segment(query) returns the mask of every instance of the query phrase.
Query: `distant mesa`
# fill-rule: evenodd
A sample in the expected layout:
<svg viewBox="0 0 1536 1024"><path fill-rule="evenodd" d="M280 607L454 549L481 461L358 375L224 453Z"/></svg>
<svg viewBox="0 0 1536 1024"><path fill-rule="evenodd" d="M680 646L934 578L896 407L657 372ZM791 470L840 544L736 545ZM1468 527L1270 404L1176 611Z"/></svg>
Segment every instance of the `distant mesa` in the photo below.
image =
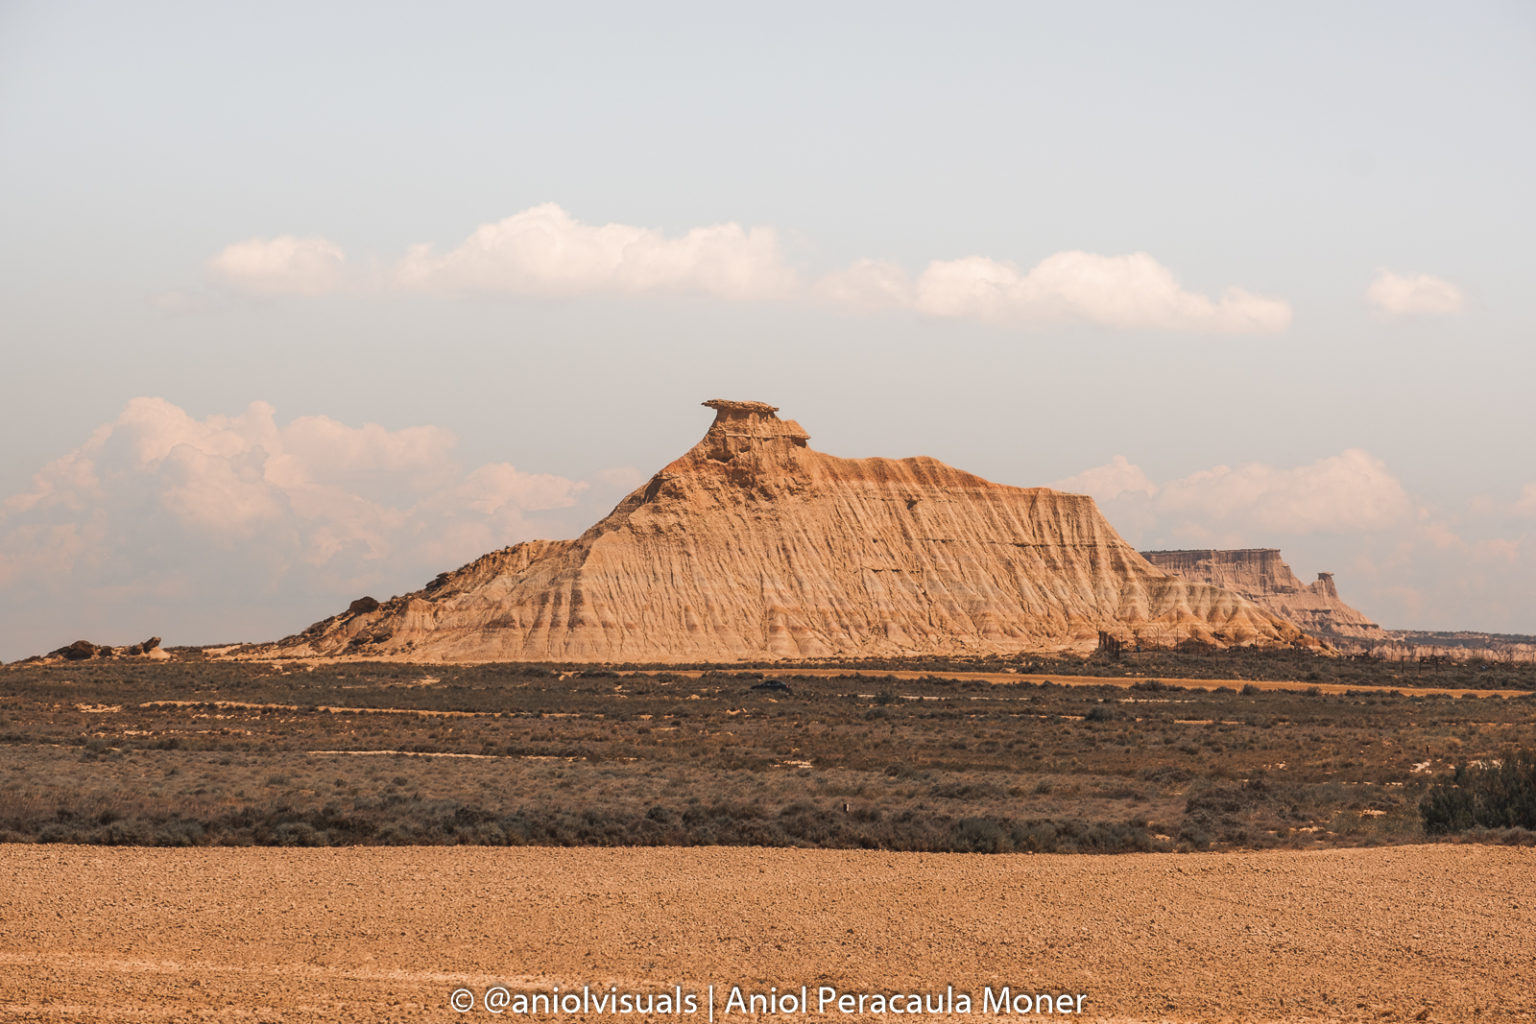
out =
<svg viewBox="0 0 1536 1024"><path fill-rule="evenodd" d="M1282 558L1279 549L1258 548L1230 550L1179 550L1141 552L1153 565L1187 580L1198 581L1234 591L1311 634L1330 641L1343 640L1351 645L1379 643L1392 639L1386 631L1340 599L1331 572L1319 572L1314 583L1304 584Z"/></svg>
<svg viewBox="0 0 1536 1024"><path fill-rule="evenodd" d="M496 551L435 579L421 590L379 603L370 598L277 643L231 652L256 657L351 657L457 661L690 662L1092 651L1102 632L1141 646L1320 646L1285 616L1229 589L1164 571L1144 559L1113 530L1089 497L995 484L927 457L844 459L810 449L808 432L763 402L712 400L715 419L699 442L622 500L611 513L574 540L526 542Z"/></svg>

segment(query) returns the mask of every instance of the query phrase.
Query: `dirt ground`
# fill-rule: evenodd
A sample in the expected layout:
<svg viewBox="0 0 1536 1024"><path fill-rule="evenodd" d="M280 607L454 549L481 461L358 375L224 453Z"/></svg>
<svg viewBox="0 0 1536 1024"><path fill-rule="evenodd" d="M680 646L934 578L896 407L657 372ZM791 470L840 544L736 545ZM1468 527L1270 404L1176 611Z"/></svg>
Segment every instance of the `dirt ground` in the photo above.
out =
<svg viewBox="0 0 1536 1024"><path fill-rule="evenodd" d="M973 1013L952 1019L1058 1019L982 1012L983 990L1085 995L1078 1019L1100 1021L1536 1021L1536 849L1456 845L1290 852L1118 856L938 855L726 848L598 849L521 848L165 849L0 845L0 1019L32 1021L390 1021L496 1019L482 1006L486 988L500 983L513 992L579 989L693 993L700 1001L697 1015L540 1015L543 1020L708 1020L707 987L714 984L717 1019L747 1019L724 1010L732 985L748 994L809 988L812 1013L779 1013L779 1020L928 1019L815 1012L819 985L850 993L970 993ZM448 1000L462 986L477 998L473 1010L456 1014Z"/></svg>

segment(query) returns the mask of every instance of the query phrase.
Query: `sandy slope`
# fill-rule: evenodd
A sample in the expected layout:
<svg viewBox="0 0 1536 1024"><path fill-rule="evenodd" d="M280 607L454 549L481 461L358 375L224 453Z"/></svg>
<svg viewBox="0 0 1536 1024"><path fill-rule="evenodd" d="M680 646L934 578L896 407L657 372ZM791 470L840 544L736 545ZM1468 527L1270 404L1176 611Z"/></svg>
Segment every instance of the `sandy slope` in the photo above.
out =
<svg viewBox="0 0 1536 1024"><path fill-rule="evenodd" d="M595 850L446 848L313 850L166 850L3 846L0 854L0 1019L58 1021L348 1021L493 1019L480 1007L461 1017L446 1006L454 987L619 985L642 989L830 985L849 991L958 989L979 993L988 984L1087 994L1081 1019L1154 1021L1430 1020L1491 1022L1536 1019L1536 850L1453 846L1291 853L1094 857L937 855L734 849Z"/></svg>

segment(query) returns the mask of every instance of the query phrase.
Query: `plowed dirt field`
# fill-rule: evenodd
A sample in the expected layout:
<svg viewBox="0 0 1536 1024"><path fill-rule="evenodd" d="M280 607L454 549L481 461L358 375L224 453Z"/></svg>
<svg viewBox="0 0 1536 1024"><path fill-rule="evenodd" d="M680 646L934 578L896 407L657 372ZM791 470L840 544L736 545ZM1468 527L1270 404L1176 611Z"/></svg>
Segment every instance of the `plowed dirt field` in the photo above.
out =
<svg viewBox="0 0 1536 1024"><path fill-rule="evenodd" d="M54 1022L127 1021L709 1020L709 985L717 1021L750 1019L726 1006L733 985L745 995L809 992L810 1009L757 1019L830 1020L1355 1021L1536 1021L1536 849L1454 845L1292 852L1116 856L940 855L720 848L673 849L401 848L190 850L0 845L0 1019ZM698 1014L493 1014L483 1006L487 989L500 983L511 993L552 992L696 994ZM974 1000L969 1014L894 1014L817 1012L820 987L856 995L907 993L944 1000L950 987ZM999 1014L982 1006L1005 985L1018 994L1083 994L1081 1014ZM450 1008L450 995L463 987L476 1002L467 1013Z"/></svg>

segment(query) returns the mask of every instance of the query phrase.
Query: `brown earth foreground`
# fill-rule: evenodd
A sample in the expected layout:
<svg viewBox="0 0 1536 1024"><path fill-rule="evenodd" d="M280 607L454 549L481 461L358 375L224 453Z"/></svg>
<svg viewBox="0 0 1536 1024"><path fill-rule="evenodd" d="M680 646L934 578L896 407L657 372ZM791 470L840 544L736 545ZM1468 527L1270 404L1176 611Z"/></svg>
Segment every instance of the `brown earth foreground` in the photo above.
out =
<svg viewBox="0 0 1536 1024"><path fill-rule="evenodd" d="M778 1019L931 1019L814 1013L818 985L855 993L970 991L977 1003L966 1019L1061 1019L1030 1014L1004 1018L980 1012L983 988L1086 994L1079 1021L1515 1021L1536 1019L1536 850L1465 845L1232 854L1089 856L994 856L744 849L145 849L0 845L0 1019L34 1021L388 1021L497 1019L479 1005L463 1015L449 1009L452 990L580 988L699 992L698 1016L559 1016L563 1020L707 1020L706 985L717 986L717 1019L746 1019L720 1013L732 984L749 992L810 986L813 1013Z"/></svg>

